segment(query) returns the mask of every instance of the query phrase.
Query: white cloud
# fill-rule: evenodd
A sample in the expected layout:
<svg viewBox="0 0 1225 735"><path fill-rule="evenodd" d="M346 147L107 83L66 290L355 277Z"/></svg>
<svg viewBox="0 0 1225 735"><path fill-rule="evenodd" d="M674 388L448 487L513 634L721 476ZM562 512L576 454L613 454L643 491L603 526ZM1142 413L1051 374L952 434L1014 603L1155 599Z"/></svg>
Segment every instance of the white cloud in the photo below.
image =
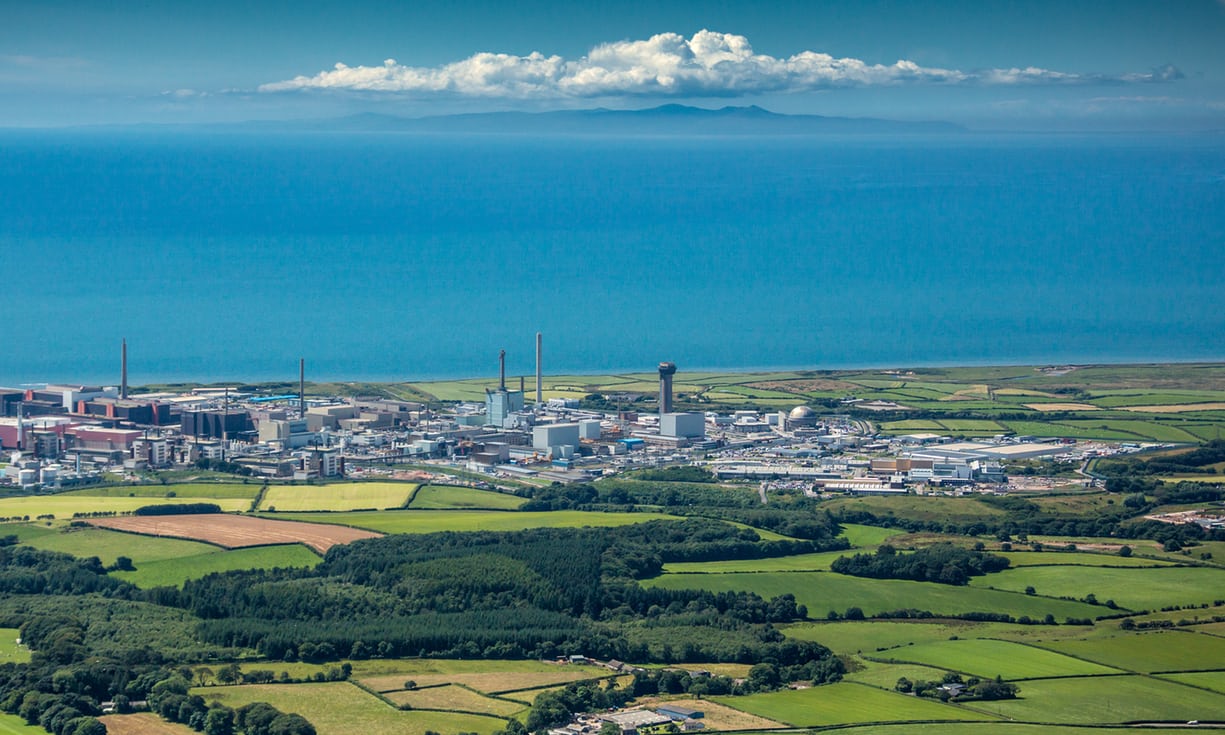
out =
<svg viewBox="0 0 1225 735"><path fill-rule="evenodd" d="M784 92L800 92L842 87L917 84L1039 85L1168 81L1182 75L1172 66L1149 73L1112 76L1069 73L1033 67L966 72L925 66L903 59L890 65L872 64L853 58L840 58L814 51L804 51L783 59L755 53L746 37L703 29L688 39L676 33L662 33L645 40L612 42L594 47L586 56L571 60L534 52L526 56L484 53L438 67L410 67L389 59L380 66L348 66L339 62L334 69L260 86L263 93L310 89L331 89L508 98L588 98L610 96L722 97Z"/></svg>

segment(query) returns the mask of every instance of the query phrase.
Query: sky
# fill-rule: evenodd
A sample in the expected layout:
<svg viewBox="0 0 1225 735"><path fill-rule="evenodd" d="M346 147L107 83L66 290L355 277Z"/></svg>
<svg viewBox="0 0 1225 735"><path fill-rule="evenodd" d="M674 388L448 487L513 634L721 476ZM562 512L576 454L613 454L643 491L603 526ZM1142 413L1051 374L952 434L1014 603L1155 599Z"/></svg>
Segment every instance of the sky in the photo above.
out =
<svg viewBox="0 0 1225 735"><path fill-rule="evenodd" d="M650 107L671 102L712 107L755 104L779 112L914 120L945 120L984 130L1225 130L1225 0L756 0L590 0L583 2L464 0L331 0L212 0L206 4L148 0L10 0L0 23L0 128L129 123L200 123L331 117L370 112L414 117L478 111Z"/></svg>

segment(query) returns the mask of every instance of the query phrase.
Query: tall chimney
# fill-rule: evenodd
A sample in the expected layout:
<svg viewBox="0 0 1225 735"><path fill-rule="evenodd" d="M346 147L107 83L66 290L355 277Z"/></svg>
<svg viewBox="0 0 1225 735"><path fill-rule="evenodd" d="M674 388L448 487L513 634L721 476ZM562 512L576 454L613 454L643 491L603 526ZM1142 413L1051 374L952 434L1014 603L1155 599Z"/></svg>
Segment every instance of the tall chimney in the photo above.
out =
<svg viewBox="0 0 1225 735"><path fill-rule="evenodd" d="M300 358L300 369L299 392L299 418L304 418L305 414L304 389L304 358Z"/></svg>
<svg viewBox="0 0 1225 735"><path fill-rule="evenodd" d="M505 361L506 351L501 349L499 354L500 374L499 390L502 392L506 392L505 371Z"/></svg>
<svg viewBox="0 0 1225 735"><path fill-rule="evenodd" d="M542 382L543 374L542 351L542 333L538 331L536 334L536 405L543 405L543 391Z"/></svg>
<svg viewBox="0 0 1225 735"><path fill-rule="evenodd" d="M126 338L122 340L122 356L121 383L120 398L126 400L128 397L128 362L126 342Z"/></svg>
<svg viewBox="0 0 1225 735"><path fill-rule="evenodd" d="M677 368L675 364L671 362L660 362L658 368L660 381L659 396L659 410L661 415L673 412L672 393L672 376L677 372Z"/></svg>

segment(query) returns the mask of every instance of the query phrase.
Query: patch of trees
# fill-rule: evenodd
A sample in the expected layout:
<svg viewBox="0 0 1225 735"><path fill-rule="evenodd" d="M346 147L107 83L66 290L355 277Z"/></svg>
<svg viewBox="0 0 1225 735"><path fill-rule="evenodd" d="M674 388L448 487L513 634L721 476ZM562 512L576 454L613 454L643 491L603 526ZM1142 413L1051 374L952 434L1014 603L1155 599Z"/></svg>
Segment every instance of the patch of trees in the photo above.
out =
<svg viewBox="0 0 1225 735"><path fill-rule="evenodd" d="M103 592L112 596L132 598L140 593L135 587L125 582L106 576L106 571L98 557L81 559L62 553L41 550L26 546L0 546L0 593L14 594L61 595L77 595L95 592Z"/></svg>
<svg viewBox="0 0 1225 735"><path fill-rule="evenodd" d="M696 466L678 466L643 470L635 473L634 477L641 480L651 481L674 482L713 483L717 480L708 469Z"/></svg>
<svg viewBox="0 0 1225 735"><path fill-rule="evenodd" d="M207 470L243 476L251 476L255 473L251 468L237 463L216 459L211 459L202 457L195 462L196 467L203 470Z"/></svg>
<svg viewBox="0 0 1225 735"><path fill-rule="evenodd" d="M1133 477L1143 475L1187 474L1192 473L1215 474L1216 470L1210 466L1225 461L1225 440L1215 439L1200 447L1184 453L1152 456L1147 458L1132 457L1099 463L1102 472L1121 477Z"/></svg>
<svg viewBox="0 0 1225 735"><path fill-rule="evenodd" d="M879 579L898 579L935 582L954 585L966 585L970 578L1004 570L1011 564L1007 558L981 551L969 550L947 543L941 543L909 553L899 554L894 547L883 543L874 554L857 554L851 557L840 557L832 563L831 570L837 573Z"/></svg>
<svg viewBox="0 0 1225 735"><path fill-rule="evenodd" d="M183 503L179 504L159 504L143 506L133 511L133 515L142 516L152 516L198 514L214 514L222 512L220 506L214 503Z"/></svg>
<svg viewBox="0 0 1225 735"><path fill-rule="evenodd" d="M974 677L964 681L960 675L949 671L940 681L917 680L912 682L905 677L900 677L895 686L897 691L923 697L936 698L946 702L952 699L960 702L974 700L990 701L1016 698L1019 693L1019 686L1005 682L998 676L994 679L981 679Z"/></svg>

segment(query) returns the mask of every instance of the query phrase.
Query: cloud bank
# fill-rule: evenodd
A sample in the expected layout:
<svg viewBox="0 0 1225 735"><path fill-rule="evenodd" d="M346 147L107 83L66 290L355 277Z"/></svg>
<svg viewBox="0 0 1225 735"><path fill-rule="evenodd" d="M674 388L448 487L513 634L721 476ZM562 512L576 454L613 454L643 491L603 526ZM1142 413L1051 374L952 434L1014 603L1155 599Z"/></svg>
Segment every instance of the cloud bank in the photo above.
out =
<svg viewBox="0 0 1225 735"><path fill-rule="evenodd" d="M1179 72L1171 67L1144 74L1092 75L1054 71L1035 67L965 71L922 66L906 59L889 65L871 64L855 58L837 58L825 53L806 50L784 59L756 53L745 36L702 30L689 38L675 33L662 33L645 40L621 41L599 45L578 60L534 53L524 56L496 53L478 53L466 59L436 67L411 67L388 58L381 66L349 66L338 62L334 69L260 86L260 91L335 90L509 98L589 98L609 96L720 97L812 91L832 88L916 84L1032 85L1153 82L1179 78Z"/></svg>

